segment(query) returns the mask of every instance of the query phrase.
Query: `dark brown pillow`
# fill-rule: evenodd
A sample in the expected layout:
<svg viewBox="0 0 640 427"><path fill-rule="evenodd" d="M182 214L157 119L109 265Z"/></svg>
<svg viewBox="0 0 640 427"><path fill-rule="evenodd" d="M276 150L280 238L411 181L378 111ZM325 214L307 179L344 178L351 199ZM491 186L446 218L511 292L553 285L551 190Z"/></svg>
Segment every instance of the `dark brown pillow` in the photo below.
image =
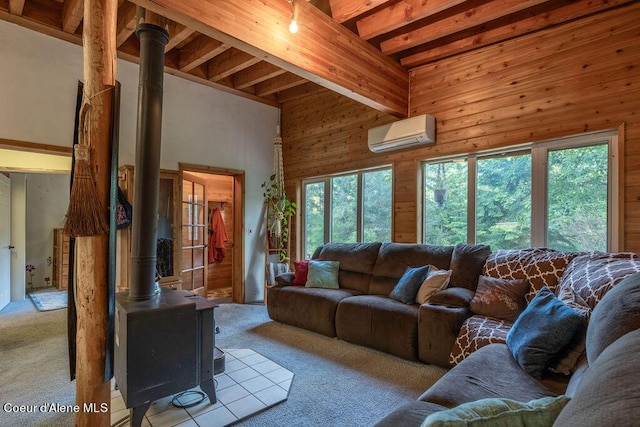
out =
<svg viewBox="0 0 640 427"><path fill-rule="evenodd" d="M514 322L524 309L524 296L528 289L529 285L527 279L502 279L485 276L480 276L476 292L470 304L470 309L473 313L498 319Z"/></svg>
<svg viewBox="0 0 640 427"><path fill-rule="evenodd" d="M475 291L477 286L479 276L480 276L485 262L491 252L490 246L483 245L459 244L454 247L450 268L452 271L449 287L463 287Z"/></svg>

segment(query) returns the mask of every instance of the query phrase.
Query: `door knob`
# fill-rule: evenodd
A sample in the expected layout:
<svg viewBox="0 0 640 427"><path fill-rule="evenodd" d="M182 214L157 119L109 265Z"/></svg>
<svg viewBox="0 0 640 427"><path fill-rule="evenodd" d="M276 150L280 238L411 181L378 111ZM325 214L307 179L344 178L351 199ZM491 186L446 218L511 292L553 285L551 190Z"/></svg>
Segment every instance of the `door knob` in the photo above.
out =
<svg viewBox="0 0 640 427"><path fill-rule="evenodd" d="M13 249L16 247L12 245L10 245L9 244L8 249Z"/></svg>

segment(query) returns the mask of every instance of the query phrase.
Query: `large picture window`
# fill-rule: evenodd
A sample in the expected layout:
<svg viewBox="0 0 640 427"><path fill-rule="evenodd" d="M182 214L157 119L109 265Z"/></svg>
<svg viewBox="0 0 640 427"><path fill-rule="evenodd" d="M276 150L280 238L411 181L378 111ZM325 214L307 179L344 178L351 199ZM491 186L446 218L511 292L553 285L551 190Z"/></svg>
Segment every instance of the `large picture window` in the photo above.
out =
<svg viewBox="0 0 640 427"><path fill-rule="evenodd" d="M611 160L617 158L617 137L611 131L534 144L529 146L427 162L423 163L423 243L449 245L463 242L489 244L493 249L511 249L535 246L570 251L617 250L617 163Z"/></svg>
<svg viewBox="0 0 640 427"><path fill-rule="evenodd" d="M319 245L330 242L352 243L357 242L391 241L392 183L392 175L391 168L361 171L335 176L314 178L303 183L303 202L304 210L301 214L303 226L304 257L309 259Z"/></svg>

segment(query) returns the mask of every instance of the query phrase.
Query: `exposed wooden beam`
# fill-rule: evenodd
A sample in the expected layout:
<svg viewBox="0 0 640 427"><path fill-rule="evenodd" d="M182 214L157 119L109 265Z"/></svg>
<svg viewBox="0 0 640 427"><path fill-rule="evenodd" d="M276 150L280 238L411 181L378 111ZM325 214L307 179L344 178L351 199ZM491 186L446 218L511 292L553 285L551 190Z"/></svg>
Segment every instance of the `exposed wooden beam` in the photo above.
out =
<svg viewBox="0 0 640 427"><path fill-rule="evenodd" d="M318 93L322 91L326 91L326 89L312 82L308 82L301 85L288 89L279 92L277 96L278 96L278 102L282 103L291 101L307 96L313 95Z"/></svg>
<svg viewBox="0 0 640 427"><path fill-rule="evenodd" d="M116 35L116 43L119 48L134 32L136 27L136 5L126 2L118 8L118 13Z"/></svg>
<svg viewBox="0 0 640 427"><path fill-rule="evenodd" d="M62 16L62 27L63 31L71 34L75 33L83 18L84 8L84 0L66 0L63 5Z"/></svg>
<svg viewBox="0 0 640 427"><path fill-rule="evenodd" d="M461 39L445 45L402 58L401 63L408 67L414 67L467 51L529 33L546 27L550 25L555 25L605 10L615 6L632 2L633 0L582 0L563 6L551 11L547 11L505 26L500 27Z"/></svg>
<svg viewBox="0 0 640 427"><path fill-rule="evenodd" d="M390 54L411 48L452 34L467 29L471 28L519 11L547 2L548 0L495 0L479 6L459 13L421 28L392 38L381 42L380 47L383 53Z"/></svg>
<svg viewBox="0 0 640 427"><path fill-rule="evenodd" d="M223 52L230 47L221 42L204 35L200 35L183 47L180 51L180 55L179 68L183 71L187 72L204 63L210 59Z"/></svg>
<svg viewBox="0 0 640 427"><path fill-rule="evenodd" d="M295 87L306 83L305 79L297 75L290 73L286 73L265 81L256 85L255 88L255 94L260 97L270 95L280 91Z"/></svg>
<svg viewBox="0 0 640 427"><path fill-rule="evenodd" d="M226 78L261 61L260 58L258 58L234 48L231 48L214 58L208 62L208 76L209 80L216 81Z"/></svg>
<svg viewBox="0 0 640 427"><path fill-rule="evenodd" d="M259 57L290 72L371 107L401 117L406 117L408 113L408 97L409 79L407 70L344 27L340 26L314 6L304 1L295 2L296 19L300 28L296 34L291 34L288 30L291 14L291 5L285 1L271 2L258 1L250 2L241 2L230 0L221 0L214 2L203 2L199 0L133 0L133 2L218 40L223 43Z"/></svg>
<svg viewBox="0 0 640 427"><path fill-rule="evenodd" d="M232 76L234 83L234 88L241 90L272 78L276 77L285 73L286 71L281 68L266 62L261 62L257 64L237 73Z"/></svg>
<svg viewBox="0 0 640 427"><path fill-rule="evenodd" d="M358 33L360 37L367 40L377 36L391 31L401 27L407 24L433 15L447 9L469 1L470 0L434 0L430 1L420 0L406 0L401 2L395 3L368 16L364 17L356 22Z"/></svg>
<svg viewBox="0 0 640 427"><path fill-rule="evenodd" d="M374 8L389 2L391 0L360 0L356 1L352 0L330 0L330 3L333 20L337 23L341 23L360 15Z"/></svg>
<svg viewBox="0 0 640 427"><path fill-rule="evenodd" d="M26 0L9 0L9 12L12 14L20 16L23 12L25 1Z"/></svg>
<svg viewBox="0 0 640 427"><path fill-rule="evenodd" d="M176 22L170 20L169 25L169 41L165 47L165 52L169 51L180 44L196 31Z"/></svg>

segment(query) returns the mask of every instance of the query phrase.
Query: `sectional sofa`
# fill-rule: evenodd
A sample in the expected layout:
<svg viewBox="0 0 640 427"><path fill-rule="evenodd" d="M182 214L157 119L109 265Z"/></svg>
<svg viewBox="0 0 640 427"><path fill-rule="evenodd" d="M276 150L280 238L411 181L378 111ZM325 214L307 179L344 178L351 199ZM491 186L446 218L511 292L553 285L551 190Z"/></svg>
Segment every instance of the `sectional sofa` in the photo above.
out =
<svg viewBox="0 0 640 427"><path fill-rule="evenodd" d="M274 320L389 353L407 359L452 368L444 377L424 393L418 401L401 408L381 421L380 425L419 425L426 416L465 403L491 397L509 398L519 402L561 395L586 396L584 401L570 402L564 411L592 402L603 395L591 393L581 382L593 386L597 375L606 375L603 370L612 369L611 360L620 361L624 350L621 346L638 347L638 333L625 334L636 329L640 322L640 271L640 259L633 253L561 252L540 248L491 252L489 247L482 245L441 246L389 243L343 244L333 243L319 247L311 258L339 262L338 285L336 290L293 285L295 273L287 273L277 277L277 285L268 289L267 309L270 317ZM545 367L541 375L531 375L506 343L513 325L544 295L550 294L583 318L571 340ZM428 265L434 270L451 270L447 288L434 293L425 304L399 302L390 296L409 268ZM501 310L495 311L495 304L507 301L501 292L504 285L511 289L518 288L521 295L520 307L502 304ZM602 380L613 391L615 380L628 385L614 368L613 376ZM640 386L634 385L629 393L636 408L640 407L640 393L634 393ZM611 289L616 289L608 299L609 303L598 306ZM599 362L607 346L611 355ZM622 371L626 376L631 364L625 362ZM625 277L630 284L616 288ZM626 315L616 317L610 310ZM635 416L639 415L637 409L629 409ZM613 403L607 398L607 406L616 407ZM623 420L630 411L621 411Z"/></svg>

